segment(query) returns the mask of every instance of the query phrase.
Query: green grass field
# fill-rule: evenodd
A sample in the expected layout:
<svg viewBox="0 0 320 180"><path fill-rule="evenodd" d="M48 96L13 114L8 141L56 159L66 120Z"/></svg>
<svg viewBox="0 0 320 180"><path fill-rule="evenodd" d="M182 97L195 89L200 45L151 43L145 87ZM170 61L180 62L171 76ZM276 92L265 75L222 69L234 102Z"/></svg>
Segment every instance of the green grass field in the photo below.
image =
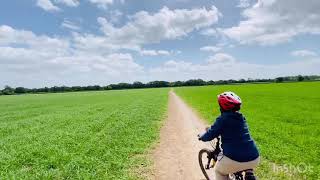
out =
<svg viewBox="0 0 320 180"><path fill-rule="evenodd" d="M251 132L259 147L263 159L261 167L257 171L259 177L263 179L271 179L271 177L279 179L299 179L303 178L310 179L318 179L320 171L320 95L320 82L307 82L303 83L256 84L231 85L219 86L193 87L175 88L175 92L185 100L189 104L205 119L211 124L220 113L217 102L217 95L225 91L234 91L243 99L243 106L242 111L247 118ZM277 164L274 167L273 163Z"/></svg>
<svg viewBox="0 0 320 180"><path fill-rule="evenodd" d="M158 137L161 121L164 117L167 107L167 95L168 89L149 89L145 90L115 91L55 94L4 96L0 97L0 179L118 179L138 179L136 170L144 166L148 163L144 154L154 143Z"/></svg>

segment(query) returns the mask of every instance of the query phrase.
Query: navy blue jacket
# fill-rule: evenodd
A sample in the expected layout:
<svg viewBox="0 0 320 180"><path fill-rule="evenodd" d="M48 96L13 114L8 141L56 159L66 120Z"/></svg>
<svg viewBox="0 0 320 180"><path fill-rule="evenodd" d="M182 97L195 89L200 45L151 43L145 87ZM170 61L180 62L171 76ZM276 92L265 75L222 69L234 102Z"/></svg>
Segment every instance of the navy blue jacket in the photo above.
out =
<svg viewBox="0 0 320 180"><path fill-rule="evenodd" d="M233 160L240 162L247 162L255 159L259 157L259 153L254 141L250 136L248 128L245 117L241 113L228 111L229 112L222 112L221 116L218 117L215 122L208 130L205 134L200 137L200 140L205 141L209 141L221 135L223 154Z"/></svg>

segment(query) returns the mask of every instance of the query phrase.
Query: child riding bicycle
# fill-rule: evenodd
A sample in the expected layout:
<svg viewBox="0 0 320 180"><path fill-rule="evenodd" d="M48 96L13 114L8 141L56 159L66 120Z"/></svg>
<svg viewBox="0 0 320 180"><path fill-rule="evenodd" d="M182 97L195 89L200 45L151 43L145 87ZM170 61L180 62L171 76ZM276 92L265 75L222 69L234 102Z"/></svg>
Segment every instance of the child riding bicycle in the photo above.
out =
<svg viewBox="0 0 320 180"><path fill-rule="evenodd" d="M199 137L199 140L204 141L209 141L221 135L221 142L222 152L219 156L214 168L215 176L215 180L228 180L228 175L240 171L257 168L260 160L259 153L254 141L250 136L248 126L245 118L239 111L242 103L239 96L232 92L224 92L218 96L218 102L220 106L221 115L217 118L213 125L209 128L206 133Z"/></svg>

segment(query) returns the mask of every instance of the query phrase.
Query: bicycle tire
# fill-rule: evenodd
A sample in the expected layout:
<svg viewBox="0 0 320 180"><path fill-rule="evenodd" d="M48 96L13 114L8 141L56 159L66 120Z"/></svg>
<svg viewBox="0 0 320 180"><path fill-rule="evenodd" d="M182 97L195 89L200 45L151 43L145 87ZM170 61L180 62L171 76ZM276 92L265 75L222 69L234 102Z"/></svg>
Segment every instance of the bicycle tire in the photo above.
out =
<svg viewBox="0 0 320 180"><path fill-rule="evenodd" d="M201 149L198 154L198 159L201 170L204 175L206 179L206 180L210 180L210 179L206 171L205 165L203 163L202 159L204 152L207 156L208 159L210 153L212 153L212 150L211 150L204 148L205 149ZM211 160L214 161L214 159Z"/></svg>

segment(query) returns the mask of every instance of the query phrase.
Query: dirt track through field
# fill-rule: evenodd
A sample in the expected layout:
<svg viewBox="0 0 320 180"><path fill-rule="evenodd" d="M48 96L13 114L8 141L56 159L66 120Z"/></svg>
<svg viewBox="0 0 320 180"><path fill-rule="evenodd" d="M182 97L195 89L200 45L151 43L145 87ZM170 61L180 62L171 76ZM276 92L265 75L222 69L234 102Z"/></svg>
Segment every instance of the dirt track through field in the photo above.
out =
<svg viewBox="0 0 320 180"><path fill-rule="evenodd" d="M165 123L161 130L160 137L160 144L156 149L154 154L155 166L155 179L160 180L197 180L204 179L198 163L197 155L200 149L208 146L208 144L201 142L197 140L197 134L204 133L205 125L197 116L175 93L171 91L169 94L169 98L168 117Z"/></svg>

